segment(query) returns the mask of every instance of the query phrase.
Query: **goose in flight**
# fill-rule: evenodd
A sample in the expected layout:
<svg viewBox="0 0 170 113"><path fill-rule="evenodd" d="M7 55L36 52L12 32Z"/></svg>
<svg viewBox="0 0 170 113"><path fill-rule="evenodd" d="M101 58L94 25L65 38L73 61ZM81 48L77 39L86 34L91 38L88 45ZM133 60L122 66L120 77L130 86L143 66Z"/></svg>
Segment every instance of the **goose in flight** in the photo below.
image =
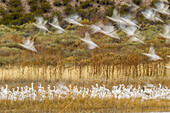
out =
<svg viewBox="0 0 170 113"><path fill-rule="evenodd" d="M49 32L50 31L46 28L45 24L46 26L47 20L44 21L43 17L33 17L35 18L37 22L32 24L36 25L35 26L41 30L43 30L45 34L45 31Z"/></svg>
<svg viewBox="0 0 170 113"><path fill-rule="evenodd" d="M128 26L121 24L120 27L123 31L124 32L129 36L134 36L139 37L134 33L137 31L137 27L135 26Z"/></svg>
<svg viewBox="0 0 170 113"><path fill-rule="evenodd" d="M164 22L162 21L164 20L162 20L158 17L156 15L156 11L155 11L151 8L149 9L144 10L146 11L142 11L143 16L147 19L155 22L156 21Z"/></svg>
<svg viewBox="0 0 170 113"><path fill-rule="evenodd" d="M170 15L169 6L168 4L164 4L163 2L156 2L158 3L154 3L154 4L156 8L157 9L153 9L158 12L166 15Z"/></svg>
<svg viewBox="0 0 170 113"><path fill-rule="evenodd" d="M59 24L58 17L56 16L53 17L53 22L48 24L50 24L50 25L57 29L58 29L58 33L60 34L64 32L66 32Z"/></svg>
<svg viewBox="0 0 170 113"><path fill-rule="evenodd" d="M96 24L98 25L90 25L91 29L92 27L93 33L99 32L105 35L109 36L113 38L120 39L116 32L118 32L114 30L114 26L110 24L104 25L104 24L100 22L98 23Z"/></svg>
<svg viewBox="0 0 170 113"><path fill-rule="evenodd" d="M163 59L159 56L155 54L155 50L153 46L151 46L149 50L149 53L143 53L141 54L145 55L150 58L151 61L154 61L161 60Z"/></svg>
<svg viewBox="0 0 170 113"><path fill-rule="evenodd" d="M127 25L131 26L135 26L139 28L141 28L137 25L137 21L136 20L132 20L132 16L130 15L126 15L126 16L119 18L122 19Z"/></svg>
<svg viewBox="0 0 170 113"><path fill-rule="evenodd" d="M81 21L81 17L78 16L80 15L74 14L69 16L65 18L64 19L64 20L72 24L74 24L80 26L85 26L83 24L79 23Z"/></svg>
<svg viewBox="0 0 170 113"><path fill-rule="evenodd" d="M121 19L120 15L116 9L115 10L114 8L112 17L106 16L106 18L108 18L110 20L119 24L127 24Z"/></svg>
<svg viewBox="0 0 170 113"><path fill-rule="evenodd" d="M116 39L120 39L118 35L117 34L117 30L114 30L114 26L110 24L106 24L108 25L103 25L103 27L101 28L102 30L98 32L100 32L106 35Z"/></svg>
<svg viewBox="0 0 170 113"><path fill-rule="evenodd" d="M89 49L95 49L96 47L99 48L99 46L97 45L91 40L90 35L87 31L85 34L85 38L84 39L80 38L79 39L86 43L87 43Z"/></svg>
<svg viewBox="0 0 170 113"><path fill-rule="evenodd" d="M37 52L37 51L34 46L34 40L32 38L32 40L29 38L25 40L23 40L23 44L18 44L21 46L27 49L32 51Z"/></svg>

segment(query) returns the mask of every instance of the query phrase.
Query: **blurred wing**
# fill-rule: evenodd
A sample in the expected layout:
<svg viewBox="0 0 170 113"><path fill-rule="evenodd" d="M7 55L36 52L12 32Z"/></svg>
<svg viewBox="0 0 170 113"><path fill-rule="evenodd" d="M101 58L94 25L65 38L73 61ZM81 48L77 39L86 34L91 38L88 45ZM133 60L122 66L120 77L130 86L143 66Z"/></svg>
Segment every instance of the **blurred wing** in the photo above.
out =
<svg viewBox="0 0 170 113"><path fill-rule="evenodd" d="M112 18L113 17L117 16L118 13L117 9L114 9L113 12Z"/></svg>
<svg viewBox="0 0 170 113"><path fill-rule="evenodd" d="M42 24L43 22L43 17L33 17L36 19L37 23L38 24Z"/></svg>
<svg viewBox="0 0 170 113"><path fill-rule="evenodd" d="M165 4L162 2L156 2L158 3L154 3L154 4L158 10L160 10L164 8Z"/></svg>
<svg viewBox="0 0 170 113"><path fill-rule="evenodd" d="M43 25L47 25L46 24L48 20L45 20L43 23Z"/></svg>
<svg viewBox="0 0 170 113"><path fill-rule="evenodd" d="M51 23L56 24L58 25L59 24L58 17L56 16L53 17L53 22Z"/></svg>
<svg viewBox="0 0 170 113"><path fill-rule="evenodd" d="M91 49L96 49L94 48L99 47L95 44L90 44L92 43L88 44L88 48Z"/></svg>
<svg viewBox="0 0 170 113"><path fill-rule="evenodd" d="M155 50L153 46L154 45L152 45L149 50L149 54L155 54Z"/></svg>
<svg viewBox="0 0 170 113"><path fill-rule="evenodd" d="M28 46L28 44L29 46L31 42L30 39L25 39L27 40L23 40L24 45Z"/></svg>
<svg viewBox="0 0 170 113"><path fill-rule="evenodd" d="M110 33L114 31L114 25L113 27L110 23L110 25L107 25L103 26L103 30L108 33Z"/></svg>
<svg viewBox="0 0 170 113"><path fill-rule="evenodd" d="M67 17L69 19L76 20L80 17L76 14L73 14Z"/></svg>
<svg viewBox="0 0 170 113"><path fill-rule="evenodd" d="M89 33L87 31L85 34L85 39L91 41L91 38Z"/></svg>
<svg viewBox="0 0 170 113"><path fill-rule="evenodd" d="M57 30L58 35L59 34L61 34L65 31L61 30Z"/></svg>
<svg viewBox="0 0 170 113"><path fill-rule="evenodd" d="M164 34L168 34L170 30L170 26L168 25L164 25Z"/></svg>

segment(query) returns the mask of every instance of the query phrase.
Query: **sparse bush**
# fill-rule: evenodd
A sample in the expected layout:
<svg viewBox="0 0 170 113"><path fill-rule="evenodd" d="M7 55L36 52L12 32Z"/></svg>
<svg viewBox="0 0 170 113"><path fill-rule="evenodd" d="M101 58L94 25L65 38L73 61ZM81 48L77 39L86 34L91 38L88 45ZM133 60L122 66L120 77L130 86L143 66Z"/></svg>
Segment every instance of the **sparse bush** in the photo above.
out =
<svg viewBox="0 0 170 113"><path fill-rule="evenodd" d="M115 7L116 6L111 6L105 9L105 14L108 16L112 16L113 15L113 11Z"/></svg>
<svg viewBox="0 0 170 113"><path fill-rule="evenodd" d="M5 6L0 6L0 14L1 16L6 14L7 12L7 10L3 7Z"/></svg>
<svg viewBox="0 0 170 113"><path fill-rule="evenodd" d="M92 1L84 1L86 2L82 2L82 4L80 6L81 9L85 9L89 7L92 7L93 6L92 2L93 3Z"/></svg>
<svg viewBox="0 0 170 113"><path fill-rule="evenodd" d="M50 2L47 2L43 3L45 2L41 3L41 10L45 13L49 12L52 8L50 4L48 3Z"/></svg>
<svg viewBox="0 0 170 113"><path fill-rule="evenodd" d="M120 14L128 14L130 11L130 7L126 5L122 5L120 9Z"/></svg>
<svg viewBox="0 0 170 113"><path fill-rule="evenodd" d="M7 4L7 6L14 7L21 7L22 6L20 0L9 0Z"/></svg>
<svg viewBox="0 0 170 113"><path fill-rule="evenodd" d="M72 1L70 0L62 0L64 5L66 5L70 2Z"/></svg>
<svg viewBox="0 0 170 113"><path fill-rule="evenodd" d="M31 12L35 12L36 10L40 9L40 5L39 7L37 4L34 4L30 5L30 10Z"/></svg>
<svg viewBox="0 0 170 113"><path fill-rule="evenodd" d="M53 3L54 6L58 6L58 7L62 6L62 1L60 0L55 0Z"/></svg>
<svg viewBox="0 0 170 113"><path fill-rule="evenodd" d="M64 9L65 13L66 14L68 14L66 15L71 14L75 12L75 8L70 4L67 4L65 10Z"/></svg>
<svg viewBox="0 0 170 113"><path fill-rule="evenodd" d="M2 0L3 3L6 3L8 1L6 0Z"/></svg>
<svg viewBox="0 0 170 113"><path fill-rule="evenodd" d="M138 5L141 5L142 4L142 0L133 0L134 3Z"/></svg>

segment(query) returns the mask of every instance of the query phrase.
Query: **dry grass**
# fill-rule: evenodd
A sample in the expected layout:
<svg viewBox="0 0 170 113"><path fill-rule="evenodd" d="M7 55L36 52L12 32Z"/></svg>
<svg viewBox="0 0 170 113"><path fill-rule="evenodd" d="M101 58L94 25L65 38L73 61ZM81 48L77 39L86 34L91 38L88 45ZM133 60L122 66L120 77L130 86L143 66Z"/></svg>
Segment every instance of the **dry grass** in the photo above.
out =
<svg viewBox="0 0 170 113"><path fill-rule="evenodd" d="M136 99L132 100L132 99L127 100L127 99L118 100L113 98L111 99L97 99L81 98L73 99L69 98L67 99L55 100L49 101L51 100L37 101L15 101L17 102L9 101L0 101L1 105L0 108L2 112L36 112L34 111L39 112L135 112L150 111L154 112L159 111L169 111L170 109L170 101L164 100L157 100L141 101L140 99Z"/></svg>

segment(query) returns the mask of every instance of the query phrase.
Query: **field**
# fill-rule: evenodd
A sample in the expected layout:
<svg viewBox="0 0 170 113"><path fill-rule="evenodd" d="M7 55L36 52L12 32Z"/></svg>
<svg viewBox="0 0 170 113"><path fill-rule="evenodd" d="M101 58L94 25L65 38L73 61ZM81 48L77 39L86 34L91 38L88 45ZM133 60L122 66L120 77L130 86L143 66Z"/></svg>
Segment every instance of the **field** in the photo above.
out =
<svg viewBox="0 0 170 113"><path fill-rule="evenodd" d="M140 85L141 87L140 91L144 91L141 89L145 86L145 82L152 84L158 88L160 83L163 87L159 88L163 90L170 87L170 71L164 66L170 66L168 56L170 53L169 44L166 44L164 39L155 34L157 27L153 25L148 25L146 31L142 33L149 39L145 40L146 44L133 43L127 41L126 37L117 42L116 40L101 34L97 34L92 36L96 43L99 44L102 49L96 49L91 51L86 48L86 44L84 44L77 38L84 37L84 32L89 29L87 28L76 30L77 26L68 26L69 32L60 35L50 32L44 35L35 33L37 35L32 35L32 38L35 38L35 43L36 47L39 52L37 53L27 50L19 46L18 43L21 43L24 36L30 34L28 31L36 29L30 24L27 24L19 27L17 32L13 27L12 29L1 25L0 52L0 62L1 66L0 71L0 79L1 97L6 94L2 90L6 88L9 93L6 95L8 99L0 99L1 107L0 105L1 112L140 112L144 111L147 112L170 111L170 106L169 93L164 97L156 97L156 99L149 99L153 94L146 92L142 93L148 98L141 97L135 98L133 96L129 99L125 98L116 97L121 94L111 95L112 87L116 86L120 87L120 84L124 84L127 89L129 85L133 85L134 90ZM161 56L164 60L154 61L150 61L146 56L142 55L143 52L147 53L151 44L148 43L153 43L157 54ZM57 89L56 92L49 93L49 91L54 91L54 86L59 89L63 89L60 87L69 87L71 84L71 89L67 92L68 96L63 96L61 93L62 98L58 96ZM94 91L93 86L99 89L102 88L104 97L92 97ZM37 96L35 101L32 96L21 101L19 95L22 95L22 89L23 87L25 92L24 96L34 94ZM89 93L84 97L83 96L87 90L81 93L81 88L90 89ZM40 92L40 83L42 86L45 93ZM30 87L31 92L26 92L25 87ZM73 96L77 87L78 96ZM120 30L119 35L122 36L126 36ZM149 90L152 92L156 91L155 88ZM44 97L43 101L38 99ZM31 91L32 85L34 82L34 86ZM89 21L85 20L83 21L90 23ZM49 90L48 88L50 84L51 88ZM106 96L111 93L110 97ZM110 91L110 93L104 93L108 91ZM10 100L11 94L13 98ZM16 92L15 95L11 92ZM63 93L65 90L60 91ZM150 38L154 36L156 38ZM50 99L52 94L52 100ZM96 86L97 83L99 87Z"/></svg>
<svg viewBox="0 0 170 113"><path fill-rule="evenodd" d="M128 0L68 0L2 0L0 3L0 86L0 112L75 112L102 112L106 113L117 112L170 112L170 69L166 68L170 66L170 41L161 36L159 33L164 33L165 29L164 25L169 25L170 21L166 14L160 14L156 16L162 20L162 22L158 21L147 20L142 12L151 7L157 8L153 5L159 0L133 0L134 3L142 8L136 9L128 4ZM123 19L129 17L128 13L132 14L133 23L137 24L135 35L128 35L125 28L131 26L127 21L124 29L121 25L109 20L106 16L112 17L113 9L117 9ZM93 34L93 30L89 26L101 21L106 25L112 25L120 38L119 40L111 37L100 32ZM63 18L75 13L82 17L81 23L85 26L79 26L66 22ZM41 16L48 21L46 25L49 32L44 32L33 25L37 16ZM91 40L99 47L90 50L84 42L79 38L84 38L87 31L91 34ZM49 24L52 20L54 15L58 15L59 24L66 32L59 34L56 29ZM148 53L153 45L155 49L155 53L163 59L152 61L142 53ZM33 41L37 52L29 50L20 45L28 38ZM129 41L130 37L137 35L139 36L143 43Z"/></svg>

